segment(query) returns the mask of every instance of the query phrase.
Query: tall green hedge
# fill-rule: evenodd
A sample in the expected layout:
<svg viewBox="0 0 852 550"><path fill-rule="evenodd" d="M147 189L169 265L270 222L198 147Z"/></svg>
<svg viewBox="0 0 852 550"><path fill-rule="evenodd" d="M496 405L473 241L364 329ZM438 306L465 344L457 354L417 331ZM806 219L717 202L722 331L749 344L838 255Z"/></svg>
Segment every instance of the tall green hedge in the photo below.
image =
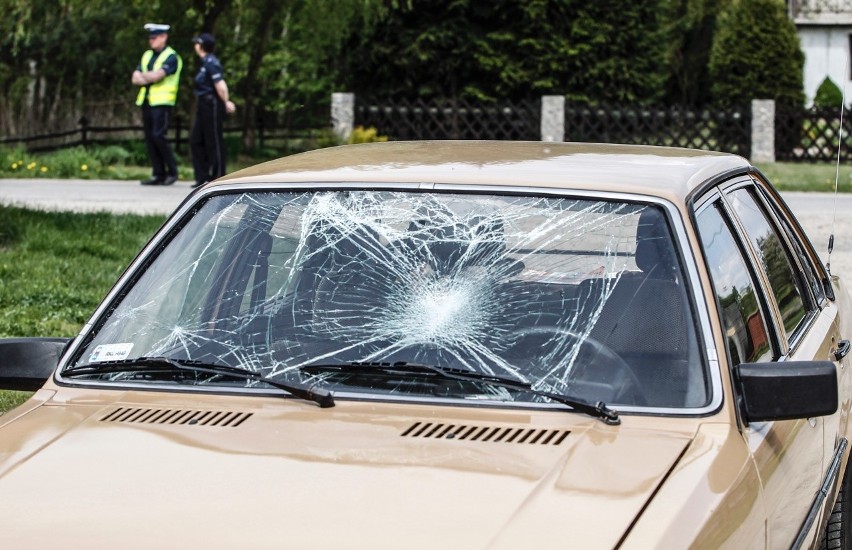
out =
<svg viewBox="0 0 852 550"><path fill-rule="evenodd" d="M804 58L794 24L788 17L784 2L780 0L734 0L720 13L711 50L709 67L712 80L711 92L714 102L723 105L743 103L753 99L773 99L780 103L791 105L800 105L804 104L803 79Z"/></svg>
<svg viewBox="0 0 852 550"><path fill-rule="evenodd" d="M663 0L628 2L617 0L434 0L427 2L395 2L374 26L352 40L344 54L347 89L362 95L433 98L460 97L490 100L535 98L543 94L565 94L569 99L581 101L652 102L661 99L667 74L665 63L665 36L663 30Z"/></svg>

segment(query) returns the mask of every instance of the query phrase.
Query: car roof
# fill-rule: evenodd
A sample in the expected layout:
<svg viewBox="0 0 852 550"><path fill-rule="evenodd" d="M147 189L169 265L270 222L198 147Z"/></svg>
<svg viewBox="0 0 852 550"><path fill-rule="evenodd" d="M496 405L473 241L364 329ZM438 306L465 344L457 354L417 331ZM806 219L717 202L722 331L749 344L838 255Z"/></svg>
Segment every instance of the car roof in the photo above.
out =
<svg viewBox="0 0 852 550"><path fill-rule="evenodd" d="M325 183L352 182L369 184L417 183L436 183L521 187L541 187L638 193L683 200L697 186L719 175L749 170L749 162L736 155L708 151L656 146L547 142L474 141L400 141L342 146L316 150L281 158L233 173L218 180L215 185L229 183Z"/></svg>

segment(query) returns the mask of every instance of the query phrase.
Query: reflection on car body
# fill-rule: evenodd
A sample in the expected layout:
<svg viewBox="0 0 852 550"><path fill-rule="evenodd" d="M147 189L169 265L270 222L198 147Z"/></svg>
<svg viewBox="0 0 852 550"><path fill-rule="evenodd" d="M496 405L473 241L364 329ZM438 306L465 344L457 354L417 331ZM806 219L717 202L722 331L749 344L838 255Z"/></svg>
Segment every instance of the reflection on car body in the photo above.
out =
<svg viewBox="0 0 852 550"><path fill-rule="evenodd" d="M80 534L95 516L111 526L101 546L132 536L141 547L201 541L214 547L249 541L270 545L286 536L287 546L458 547L562 546L567 539L578 547L780 547L817 545L828 531L844 545L852 541L848 520L834 504L847 485L849 376L843 368L849 318L847 292L829 275L785 205L760 173L738 156L666 148L524 143L434 142L344 147L298 155L234 174L195 192L158 233L73 341L0 343L0 386L41 388L32 399L0 420L0 486ZM0 504L0 517L16 518L0 532L0 540L26 542L43 523ZM212 496L219 494L233 511L233 524L210 521ZM84 466L85 487L47 467L69 462ZM127 519L165 518L162 531L140 535ZM54 489L35 497L23 488L44 475ZM9 359L12 349L26 357L62 350L61 360ZM151 513L153 485L174 499ZM207 480L190 482L165 472L166 464ZM275 515L276 522L259 524L250 518L258 508ZM336 522L341 526L316 541L315 529ZM83 504L70 510L62 505L77 490ZM220 472L243 472L224 481Z"/></svg>

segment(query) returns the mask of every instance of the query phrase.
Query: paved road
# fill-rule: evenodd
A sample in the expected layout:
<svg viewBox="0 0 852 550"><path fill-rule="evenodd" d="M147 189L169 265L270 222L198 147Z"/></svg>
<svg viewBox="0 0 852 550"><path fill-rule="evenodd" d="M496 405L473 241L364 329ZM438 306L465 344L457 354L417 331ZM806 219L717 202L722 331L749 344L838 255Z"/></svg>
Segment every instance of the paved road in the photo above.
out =
<svg viewBox="0 0 852 550"><path fill-rule="evenodd" d="M136 181L23 179L0 179L0 203L18 205L49 210L96 211L163 215L172 212L191 191L190 182L179 182L172 186L142 186ZM785 193L784 197L798 218L823 260L828 260L827 245L834 219L835 248L831 258L832 272L840 274L852 273L852 194L837 194L835 215L835 196L830 193Z"/></svg>
<svg viewBox="0 0 852 550"><path fill-rule="evenodd" d="M108 211L118 213L151 214L170 214L192 190L190 182L179 182L170 186L143 186L137 181L95 180L12 179L0 179L0 203L18 205L48 210L68 210L82 212Z"/></svg>
<svg viewBox="0 0 852 550"><path fill-rule="evenodd" d="M831 193L797 193L789 192L782 195L808 235L817 252L824 261L828 261L828 243L833 227L834 239L834 249L830 258L833 273L841 275L848 281L852 282L852 194L841 194L835 195Z"/></svg>

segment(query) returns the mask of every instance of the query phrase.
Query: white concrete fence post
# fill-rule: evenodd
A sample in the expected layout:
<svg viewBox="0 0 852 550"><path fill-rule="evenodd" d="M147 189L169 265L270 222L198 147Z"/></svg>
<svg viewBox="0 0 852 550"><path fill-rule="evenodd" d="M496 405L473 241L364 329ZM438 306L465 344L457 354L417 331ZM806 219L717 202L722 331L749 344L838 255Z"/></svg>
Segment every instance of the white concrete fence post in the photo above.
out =
<svg viewBox="0 0 852 550"><path fill-rule="evenodd" d="M353 130L355 114L355 93L332 93L331 112L332 129L334 133L341 141L346 142L349 138Z"/></svg>
<svg viewBox="0 0 852 550"><path fill-rule="evenodd" d="M751 150L751 162L756 163L764 163L775 162L775 100L752 100L751 105L752 109Z"/></svg>
<svg viewBox="0 0 852 550"><path fill-rule="evenodd" d="M547 95L542 97L540 130L541 134L541 141L552 142L562 142L565 138L565 96Z"/></svg>

